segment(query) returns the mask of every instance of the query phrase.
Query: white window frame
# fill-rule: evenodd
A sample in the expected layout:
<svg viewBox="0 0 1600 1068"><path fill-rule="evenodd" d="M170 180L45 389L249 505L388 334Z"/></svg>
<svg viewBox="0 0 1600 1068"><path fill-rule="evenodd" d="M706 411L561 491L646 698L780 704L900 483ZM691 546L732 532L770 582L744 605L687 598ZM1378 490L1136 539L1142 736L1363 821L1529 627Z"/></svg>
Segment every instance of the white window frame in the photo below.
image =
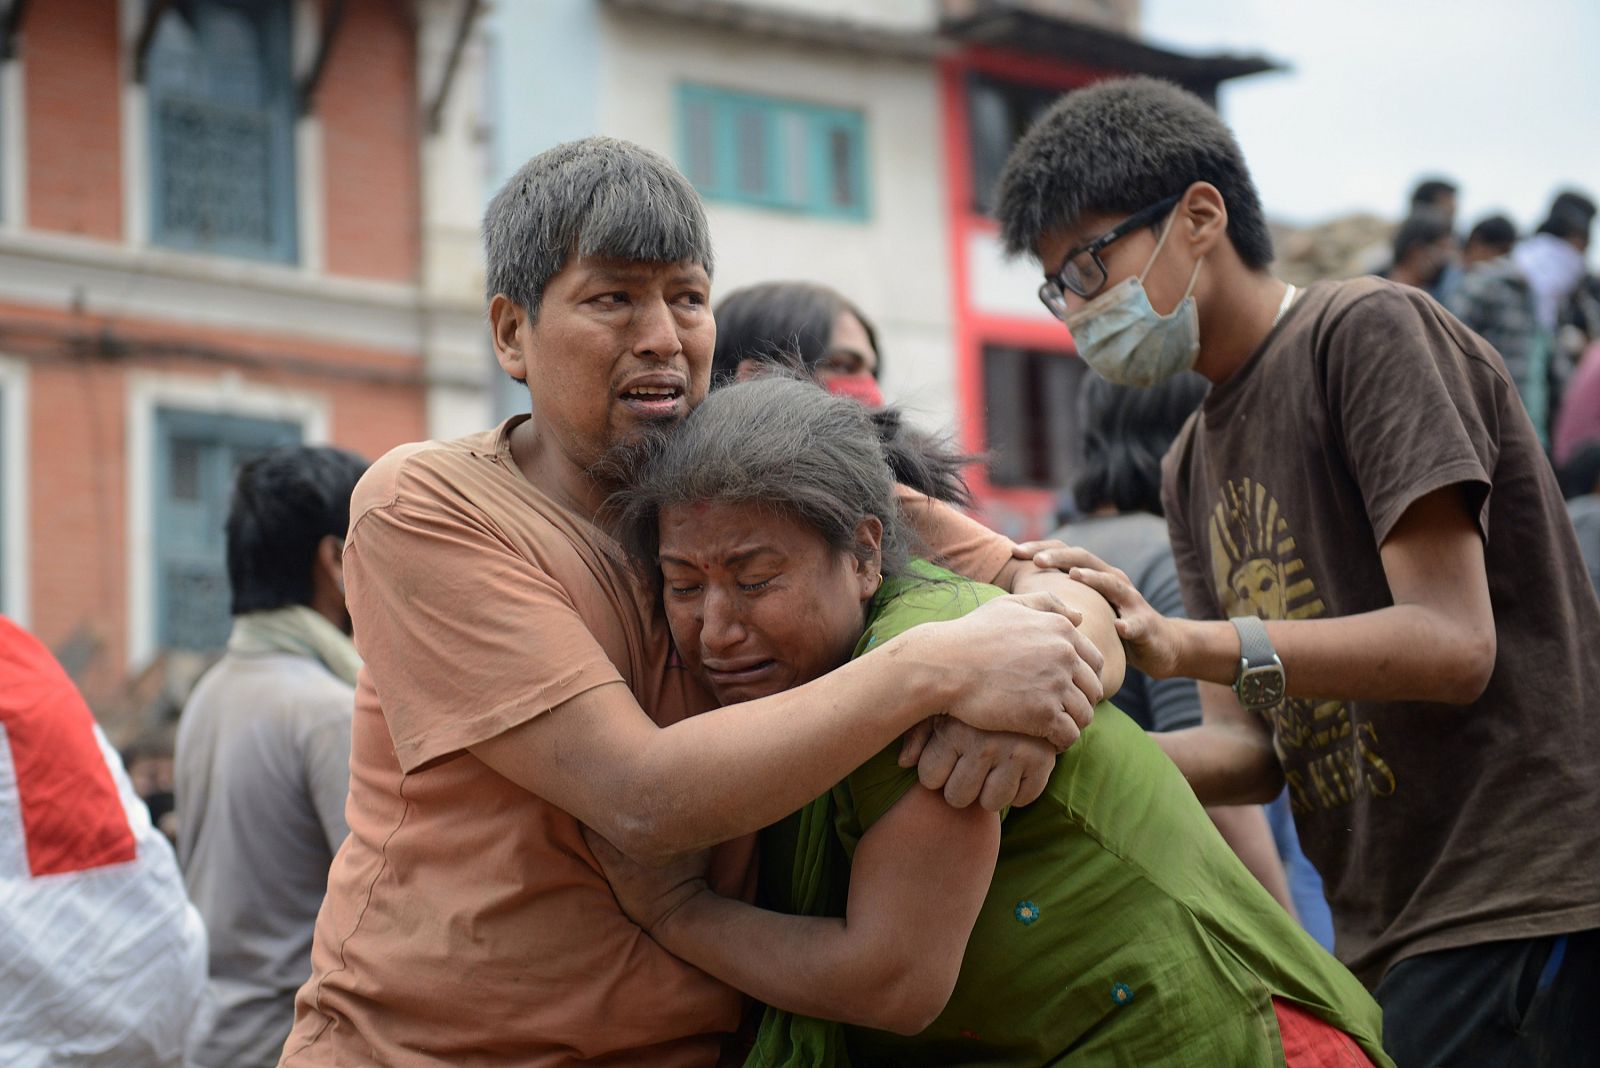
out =
<svg viewBox="0 0 1600 1068"><path fill-rule="evenodd" d="M330 407L326 395L281 389L250 383L234 372L212 379L143 372L130 373L127 386L127 580L128 594L126 665L130 672L141 671L158 650L155 588L157 564L153 538L155 497L156 409L175 408L210 414L261 418L298 423L305 445L323 445L328 443Z"/></svg>
<svg viewBox="0 0 1600 1068"><path fill-rule="evenodd" d="M0 226L7 230L19 230L26 225L27 193L25 80L23 76L23 58L20 50L13 58L0 62L0 100L4 100L5 114L0 123L0 161Z"/></svg>
<svg viewBox="0 0 1600 1068"><path fill-rule="evenodd" d="M28 626L30 599L27 540L29 513L28 475L30 467L28 453L28 367L23 361L0 355L0 412L3 416L3 439L0 443L0 523L4 527L0 542L0 572L4 579L0 610L24 628Z"/></svg>

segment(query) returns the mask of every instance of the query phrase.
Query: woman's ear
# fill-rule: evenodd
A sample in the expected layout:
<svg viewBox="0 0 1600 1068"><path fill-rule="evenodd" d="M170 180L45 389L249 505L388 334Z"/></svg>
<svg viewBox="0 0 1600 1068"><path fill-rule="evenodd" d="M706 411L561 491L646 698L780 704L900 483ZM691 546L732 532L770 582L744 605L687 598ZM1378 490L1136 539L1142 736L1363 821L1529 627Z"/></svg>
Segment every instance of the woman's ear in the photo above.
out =
<svg viewBox="0 0 1600 1068"><path fill-rule="evenodd" d="M748 357L740 360L735 369L734 379L738 382L745 382L760 376L770 370L770 365L762 361Z"/></svg>
<svg viewBox="0 0 1600 1068"><path fill-rule="evenodd" d="M1184 194L1179 209L1186 224L1181 233L1196 258L1209 253L1226 234L1228 219L1226 204L1220 191L1210 182L1193 183Z"/></svg>
<svg viewBox="0 0 1600 1068"><path fill-rule="evenodd" d="M864 602L874 596L882 584L882 551L883 525L879 517L867 515L858 522L855 533L857 550L852 556L860 589L861 598Z"/></svg>
<svg viewBox="0 0 1600 1068"><path fill-rule="evenodd" d="M526 312L521 306L503 294L496 294L491 301L489 309L492 331L492 343L497 361L504 371L518 381L527 382L526 361L521 344L523 332L531 327L531 323Z"/></svg>

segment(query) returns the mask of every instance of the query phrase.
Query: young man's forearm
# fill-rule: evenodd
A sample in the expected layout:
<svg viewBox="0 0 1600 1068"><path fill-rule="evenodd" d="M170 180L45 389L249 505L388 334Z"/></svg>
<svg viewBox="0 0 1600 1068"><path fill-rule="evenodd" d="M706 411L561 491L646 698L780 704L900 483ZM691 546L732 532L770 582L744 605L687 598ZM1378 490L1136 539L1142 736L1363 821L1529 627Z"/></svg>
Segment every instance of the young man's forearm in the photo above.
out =
<svg viewBox="0 0 1600 1068"><path fill-rule="evenodd" d="M1493 631L1442 618L1437 610L1415 605L1398 605L1354 616L1313 620L1267 620L1266 630L1284 667L1286 691L1292 697L1376 701L1409 700L1468 704L1481 694L1494 667L1495 644ZM1229 622L1172 619L1180 634L1177 663L1171 674L1230 686L1237 675L1240 657L1238 634Z"/></svg>
<svg viewBox="0 0 1600 1068"><path fill-rule="evenodd" d="M1202 806L1262 804L1272 801L1283 788L1282 769L1271 746L1270 736L1233 727L1208 724L1188 729L1151 734L1152 738L1184 775Z"/></svg>

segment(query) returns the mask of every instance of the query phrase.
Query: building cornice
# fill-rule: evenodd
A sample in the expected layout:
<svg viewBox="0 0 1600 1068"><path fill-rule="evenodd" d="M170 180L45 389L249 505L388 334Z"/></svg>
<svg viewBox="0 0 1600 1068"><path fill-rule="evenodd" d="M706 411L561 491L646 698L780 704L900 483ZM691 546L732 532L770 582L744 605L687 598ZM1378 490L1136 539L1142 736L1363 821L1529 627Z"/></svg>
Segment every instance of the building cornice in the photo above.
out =
<svg viewBox="0 0 1600 1068"><path fill-rule="evenodd" d="M428 294L416 285L328 276L271 264L148 248L132 248L74 236L25 231L0 233L0 291L10 301L104 316L126 316L247 331L422 356L442 326L481 333L484 315L479 301Z"/></svg>

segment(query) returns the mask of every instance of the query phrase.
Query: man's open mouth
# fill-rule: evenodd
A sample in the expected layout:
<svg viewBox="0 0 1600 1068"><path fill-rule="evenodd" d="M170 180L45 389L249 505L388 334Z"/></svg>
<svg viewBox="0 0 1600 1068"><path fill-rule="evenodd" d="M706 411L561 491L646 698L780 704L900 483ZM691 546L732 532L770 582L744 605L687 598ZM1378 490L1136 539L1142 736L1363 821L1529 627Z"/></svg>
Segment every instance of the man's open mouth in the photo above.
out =
<svg viewBox="0 0 1600 1068"><path fill-rule="evenodd" d="M638 384L629 386L619 394L619 399L631 410L640 415L648 417L677 414L685 393L682 385L664 384Z"/></svg>

